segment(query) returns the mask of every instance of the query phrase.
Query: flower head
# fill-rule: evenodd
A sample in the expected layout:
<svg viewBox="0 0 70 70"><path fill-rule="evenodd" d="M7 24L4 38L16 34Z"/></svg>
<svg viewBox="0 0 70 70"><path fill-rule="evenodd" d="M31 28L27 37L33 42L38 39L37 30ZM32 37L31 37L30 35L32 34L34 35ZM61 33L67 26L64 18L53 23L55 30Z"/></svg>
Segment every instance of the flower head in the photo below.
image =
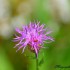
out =
<svg viewBox="0 0 70 70"><path fill-rule="evenodd" d="M36 25L36 23L31 23L30 21L30 24L22 27L22 30L21 30L18 28L16 28L16 32L19 32L17 33L21 35L19 36L16 35L16 38L14 38L14 42L18 42L18 45L17 43L15 47L18 47L18 50L17 51L21 49L22 48L23 48L23 52L22 50L23 53L27 45L30 47L31 51L35 51L33 52L37 55L35 56L38 56L38 53L41 48L43 48L43 43L47 41L45 40L49 40L53 41L53 38L47 35L51 33L51 31L48 31L46 32L47 29L44 28L44 24L40 25L39 21Z"/></svg>

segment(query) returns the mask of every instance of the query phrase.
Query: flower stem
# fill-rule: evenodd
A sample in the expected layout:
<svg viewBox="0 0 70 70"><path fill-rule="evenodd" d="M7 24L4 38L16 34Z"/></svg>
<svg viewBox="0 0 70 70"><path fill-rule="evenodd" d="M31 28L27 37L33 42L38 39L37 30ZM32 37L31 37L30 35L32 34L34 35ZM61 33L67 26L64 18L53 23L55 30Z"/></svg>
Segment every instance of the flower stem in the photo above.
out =
<svg viewBox="0 0 70 70"><path fill-rule="evenodd" d="M39 70L38 65L38 58L36 56L36 70Z"/></svg>

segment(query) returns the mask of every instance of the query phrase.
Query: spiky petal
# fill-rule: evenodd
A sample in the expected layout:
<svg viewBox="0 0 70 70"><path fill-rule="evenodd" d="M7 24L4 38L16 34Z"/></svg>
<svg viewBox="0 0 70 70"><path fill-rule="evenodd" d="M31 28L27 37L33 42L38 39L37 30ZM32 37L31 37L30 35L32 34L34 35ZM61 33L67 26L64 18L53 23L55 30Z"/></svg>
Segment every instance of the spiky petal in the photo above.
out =
<svg viewBox="0 0 70 70"><path fill-rule="evenodd" d="M16 28L16 32L21 35L19 36L16 35L16 38L14 38L15 43L16 42L18 42L18 45L17 43L15 47L18 47L18 50L17 51L21 49L22 47L23 49L22 53L23 51L24 53L24 50L28 44L30 48L30 49L35 52L36 56L38 56L38 53L41 48L43 48L43 45L42 45L45 41L46 43L46 39L47 40L53 41L53 38L47 35L51 33L51 31L47 31L47 33L45 27L44 29L44 24L40 25L39 21L36 25L36 23L31 23L31 21L29 25L23 26L22 30L21 30L18 28Z"/></svg>

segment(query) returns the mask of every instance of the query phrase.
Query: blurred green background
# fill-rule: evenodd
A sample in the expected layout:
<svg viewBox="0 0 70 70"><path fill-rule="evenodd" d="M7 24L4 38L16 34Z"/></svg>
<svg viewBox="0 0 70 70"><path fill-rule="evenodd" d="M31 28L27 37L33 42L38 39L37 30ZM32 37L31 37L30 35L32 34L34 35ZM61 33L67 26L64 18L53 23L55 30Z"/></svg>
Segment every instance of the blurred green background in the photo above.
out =
<svg viewBox="0 0 70 70"><path fill-rule="evenodd" d="M51 35L55 40L55 41L49 44L44 44L45 47L49 47L46 49L42 49L40 50L38 59L39 61L39 70L70 70L70 1L68 0L0 0L0 70L36 70L36 59L34 57L34 53L30 52L27 48L23 54L22 53L21 55L22 49L16 53L16 49L18 48L13 48L15 44L12 40L13 40L15 32L15 28L17 27L21 28L23 24L24 25L27 24L31 21L36 21L34 22L40 21L42 25L43 24L46 24L46 27L48 27L53 31ZM56 68L57 65L60 65L62 67L68 67L66 68L62 68L58 67Z"/></svg>

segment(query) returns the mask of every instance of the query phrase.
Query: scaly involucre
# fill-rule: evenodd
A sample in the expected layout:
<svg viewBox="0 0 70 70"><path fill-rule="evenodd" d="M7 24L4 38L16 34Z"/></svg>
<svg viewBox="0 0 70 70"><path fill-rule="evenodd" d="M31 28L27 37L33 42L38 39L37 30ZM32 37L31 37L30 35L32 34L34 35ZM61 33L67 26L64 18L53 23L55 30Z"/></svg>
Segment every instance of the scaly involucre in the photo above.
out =
<svg viewBox="0 0 70 70"><path fill-rule="evenodd" d="M14 42L19 42L14 46L19 48L18 49L17 51L21 49L22 48L23 48L23 52L22 50L23 53L25 49L28 44L28 47L30 47L30 50L34 52L36 55L37 58L38 54L38 53L41 48L43 48L44 41L45 43L47 39L48 40L53 41L53 38L47 35L51 33L51 31L47 31L47 29L43 27L46 26L44 24L40 25L40 22L36 23L31 23L30 21L30 24L22 27L22 30L21 30L18 28L16 28L16 32L21 35L18 36L16 35L15 34L16 38L14 38Z"/></svg>

